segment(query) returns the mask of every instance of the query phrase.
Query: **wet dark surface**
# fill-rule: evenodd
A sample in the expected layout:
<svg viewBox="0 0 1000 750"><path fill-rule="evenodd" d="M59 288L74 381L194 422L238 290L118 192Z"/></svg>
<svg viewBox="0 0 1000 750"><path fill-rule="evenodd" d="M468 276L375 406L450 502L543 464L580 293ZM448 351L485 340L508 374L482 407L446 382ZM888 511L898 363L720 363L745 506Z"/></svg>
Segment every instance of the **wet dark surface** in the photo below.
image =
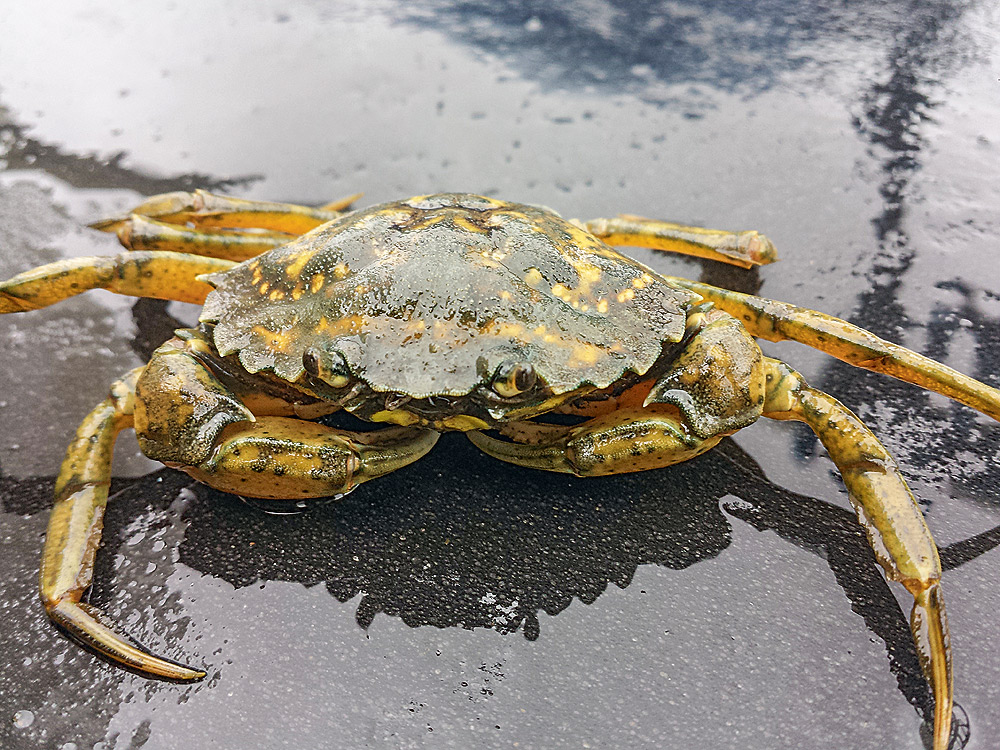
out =
<svg viewBox="0 0 1000 750"><path fill-rule="evenodd" d="M790 424L760 423L687 466L591 481L519 471L480 456L462 436L446 436L424 461L297 517L271 517L143 459L130 436L119 443L115 489L91 598L148 645L209 670L208 680L190 687L151 681L110 667L55 632L35 601L36 569L55 471L76 425L118 374L140 363L194 308L114 297L101 291L0 324L0 747L74 750L143 747L922 748L921 715L930 705L906 625L907 594L881 578L827 456L808 433ZM790 2L641 4L466 3L324 5L204 3L145 12L129 4L64 3L0 8L0 278L60 257L114 252L113 239L81 227L155 192L203 186L247 196L319 203L363 189L369 202L443 190L479 192L539 204L582 218L629 212L729 228L759 228L776 241L783 261L757 274L637 251L633 255L658 269L831 311L998 386L1000 366L998 15L989 2L847 4L824 12ZM975 413L796 346L768 346L867 419L901 462L942 550L955 659L956 696L972 748L994 748L1000 736L1000 584L1000 426Z"/></svg>

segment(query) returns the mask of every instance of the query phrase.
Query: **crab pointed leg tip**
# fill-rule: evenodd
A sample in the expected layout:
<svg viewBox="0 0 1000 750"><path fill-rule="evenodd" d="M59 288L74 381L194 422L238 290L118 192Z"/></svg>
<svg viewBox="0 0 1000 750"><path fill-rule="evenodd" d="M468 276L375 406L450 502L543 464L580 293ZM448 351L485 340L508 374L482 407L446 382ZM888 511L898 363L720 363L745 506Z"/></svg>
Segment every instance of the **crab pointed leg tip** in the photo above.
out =
<svg viewBox="0 0 1000 750"><path fill-rule="evenodd" d="M363 191L328 203L316 207L320 210L329 211L347 211L353 204L364 196Z"/></svg>
<svg viewBox="0 0 1000 750"><path fill-rule="evenodd" d="M951 705L935 707L935 715L933 719L933 750L947 750L951 747L952 731L952 714Z"/></svg>
<svg viewBox="0 0 1000 750"><path fill-rule="evenodd" d="M207 676L207 672L204 670L186 667L183 676L178 678L188 682L195 682L203 680Z"/></svg>
<svg viewBox="0 0 1000 750"><path fill-rule="evenodd" d="M205 670L193 668L166 658L149 655L142 665L138 666L138 670L149 675L179 682L197 682L205 678L208 674Z"/></svg>

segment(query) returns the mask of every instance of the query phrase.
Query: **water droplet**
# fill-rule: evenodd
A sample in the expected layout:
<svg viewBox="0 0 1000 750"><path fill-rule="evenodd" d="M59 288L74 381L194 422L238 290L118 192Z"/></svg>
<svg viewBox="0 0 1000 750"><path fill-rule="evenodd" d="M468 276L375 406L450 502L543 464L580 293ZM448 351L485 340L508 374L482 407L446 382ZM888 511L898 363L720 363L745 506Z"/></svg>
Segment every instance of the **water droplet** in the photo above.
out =
<svg viewBox="0 0 1000 750"><path fill-rule="evenodd" d="M16 728L21 729L30 727L34 721L34 714L28 710L18 710L13 717L13 723Z"/></svg>

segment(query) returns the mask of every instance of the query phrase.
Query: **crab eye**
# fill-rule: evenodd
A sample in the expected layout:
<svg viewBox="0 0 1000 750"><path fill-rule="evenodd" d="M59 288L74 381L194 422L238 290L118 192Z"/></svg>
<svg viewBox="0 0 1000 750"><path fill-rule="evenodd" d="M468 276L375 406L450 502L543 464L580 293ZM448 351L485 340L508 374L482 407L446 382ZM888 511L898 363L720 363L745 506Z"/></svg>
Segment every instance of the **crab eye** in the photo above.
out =
<svg viewBox="0 0 1000 750"><path fill-rule="evenodd" d="M318 350L309 347L303 354L302 361L305 371L312 376L319 377L321 366L321 356Z"/></svg>
<svg viewBox="0 0 1000 750"><path fill-rule="evenodd" d="M303 367L308 374L323 381L334 388L342 388L350 382L350 372L342 355L338 352L334 352L327 356L320 349L309 347L303 354L302 361Z"/></svg>
<svg viewBox="0 0 1000 750"><path fill-rule="evenodd" d="M510 398L518 395L532 388L536 381L536 374L532 365L516 361L504 361L496 370L491 385L492 389L501 397Z"/></svg>

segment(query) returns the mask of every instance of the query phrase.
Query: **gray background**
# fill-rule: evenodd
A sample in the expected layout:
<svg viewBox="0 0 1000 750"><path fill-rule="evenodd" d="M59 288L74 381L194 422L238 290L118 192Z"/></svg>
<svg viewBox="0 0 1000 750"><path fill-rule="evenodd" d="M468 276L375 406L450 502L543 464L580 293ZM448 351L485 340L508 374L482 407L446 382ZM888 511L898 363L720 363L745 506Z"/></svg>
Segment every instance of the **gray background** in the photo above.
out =
<svg viewBox="0 0 1000 750"><path fill-rule="evenodd" d="M921 717L929 702L906 626L907 594L883 581L855 525L834 467L804 427L761 422L690 465L638 475L585 481L517 470L478 455L461 436L446 436L425 461L296 518L267 516L143 459L130 435L119 442L115 488L92 599L158 651L209 668L209 679L192 687L152 681L110 667L56 633L35 601L36 568L55 471L74 428L118 374L138 364L195 309L96 293L0 323L0 747L78 750L129 748L922 748ZM0 278L64 256L114 253L114 239L81 227L157 192L201 186L247 196L319 203L361 190L371 202L442 190L470 191L547 205L580 219L630 212L726 228L759 228L777 242L783 261L757 274L636 250L654 268L824 309L999 386L1000 19L991 2L841 3L835 9L791 2L300 2L98 3L0 3ZM916 389L848 368L802 346L766 346L866 418L902 463L943 552L960 715L971 730L970 748L995 748L1000 730L1000 582L1000 429L996 423Z"/></svg>

